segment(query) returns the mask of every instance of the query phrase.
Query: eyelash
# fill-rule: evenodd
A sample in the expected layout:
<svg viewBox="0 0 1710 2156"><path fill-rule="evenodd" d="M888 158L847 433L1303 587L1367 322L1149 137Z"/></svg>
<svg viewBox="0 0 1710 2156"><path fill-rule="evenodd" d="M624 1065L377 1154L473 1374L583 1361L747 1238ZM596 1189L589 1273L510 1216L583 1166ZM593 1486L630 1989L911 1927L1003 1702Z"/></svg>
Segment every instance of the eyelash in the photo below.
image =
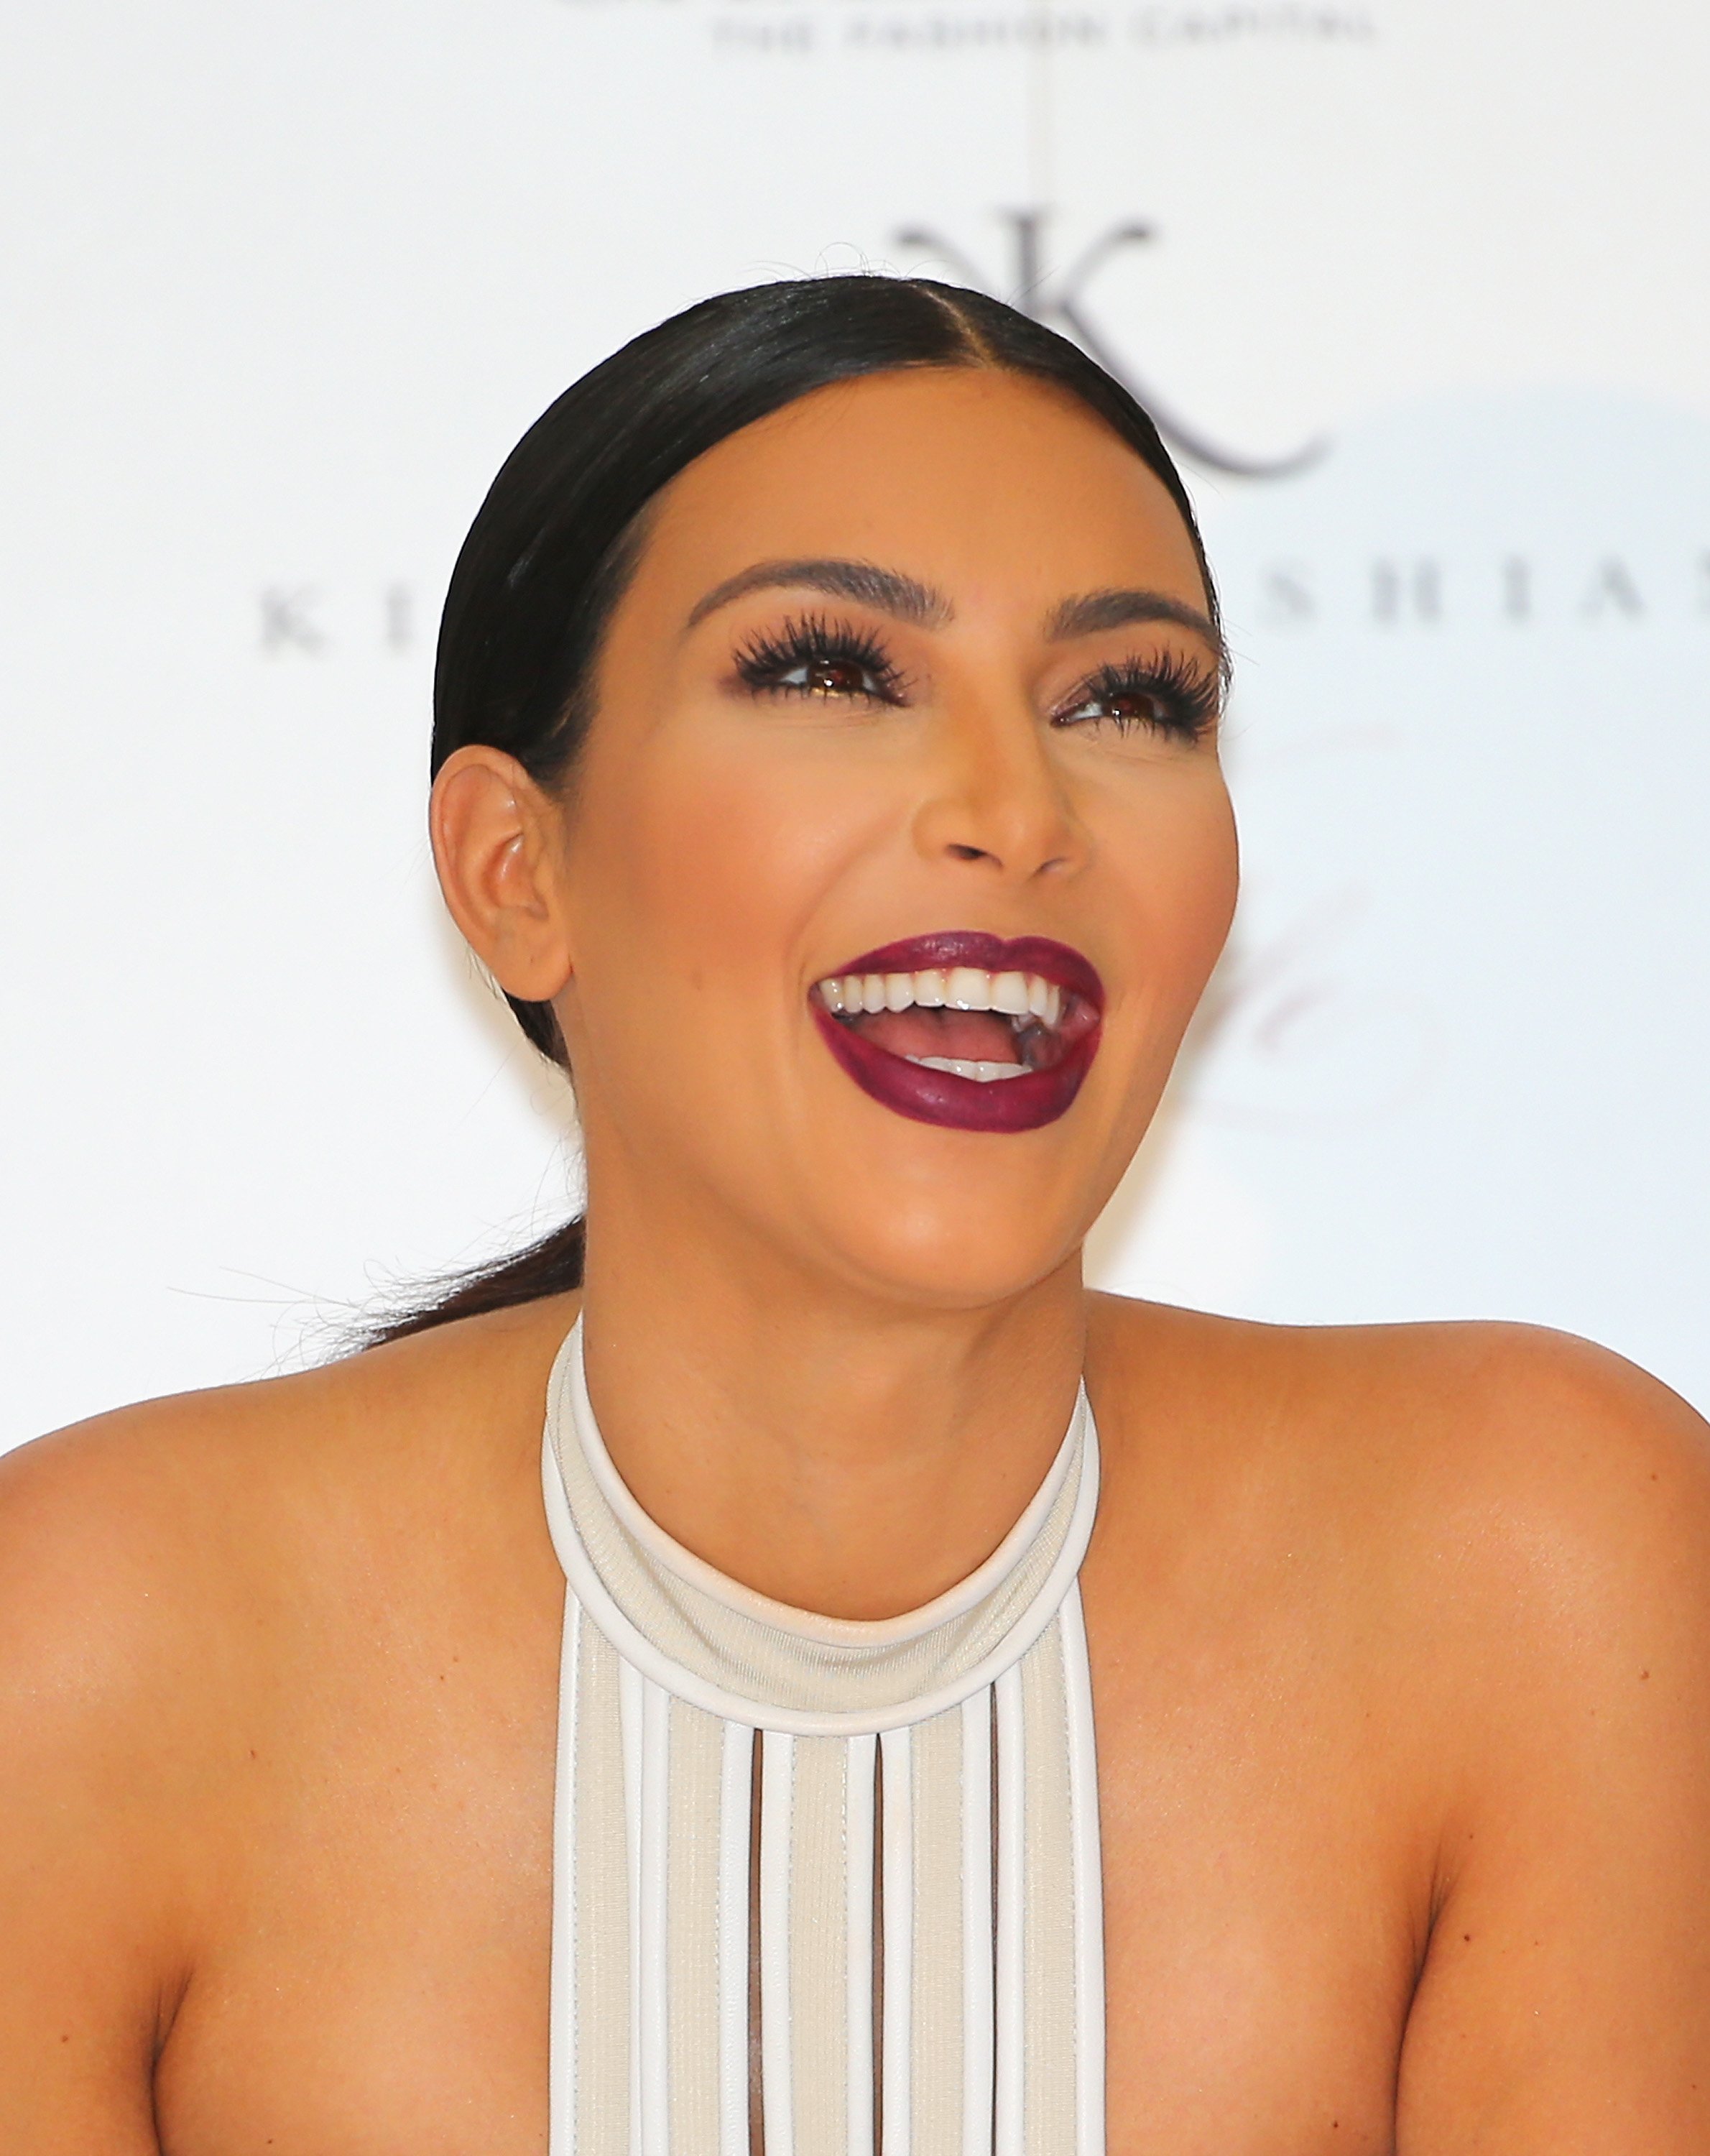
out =
<svg viewBox="0 0 1710 2156"><path fill-rule="evenodd" d="M853 624L813 614L787 619L776 633L756 633L740 646L734 658L736 676L752 690L776 695L827 698L858 696L893 705L904 702L907 683L878 636ZM1131 658L1100 667L1083 680L1058 706L1050 722L1063 728L1101 721L1067 716L1065 713L1090 701L1114 702L1125 698L1150 700L1157 711L1150 718L1110 712L1101 718L1123 733L1139 726L1194 742L1209 732L1220 713L1221 686L1216 675L1183 654L1170 653L1152 659ZM835 689L786 680L783 675L817 663L855 666L874 683L872 689Z"/></svg>
<svg viewBox="0 0 1710 2156"><path fill-rule="evenodd" d="M875 634L846 623L832 623L819 614L787 619L776 634L755 634L737 649L735 662L737 676L751 689L786 696L822 696L863 694L892 705L902 701L906 685L899 671ZM859 667L877 685L873 690L835 690L781 679L786 674L817 662Z"/></svg>
<svg viewBox="0 0 1710 2156"><path fill-rule="evenodd" d="M1104 720L1123 733L1139 726L1190 741L1200 740L1214 726L1221 706L1221 683L1218 676L1184 654L1172 652L1152 659L1132 658L1098 669L1074 690L1053 714L1052 724L1066 726L1098 722L1061 715L1089 701L1114 701L1122 698L1147 699L1157 707L1156 716L1144 717L1109 713Z"/></svg>

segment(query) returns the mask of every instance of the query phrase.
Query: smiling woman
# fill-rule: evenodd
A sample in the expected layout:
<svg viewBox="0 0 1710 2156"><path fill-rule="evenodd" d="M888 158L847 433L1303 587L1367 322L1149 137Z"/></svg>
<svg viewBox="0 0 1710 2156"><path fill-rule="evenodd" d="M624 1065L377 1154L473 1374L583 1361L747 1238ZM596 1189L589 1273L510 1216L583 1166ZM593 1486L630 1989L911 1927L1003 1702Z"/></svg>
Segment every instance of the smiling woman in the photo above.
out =
<svg viewBox="0 0 1710 2156"><path fill-rule="evenodd" d="M1500 1327L1279 1329L1088 1294L1080 1252L1149 1123L1231 922L1237 851L1216 737L1227 666L1215 596L1184 489L1144 413L1082 352L996 302L924 282L858 278L778 285L712 300L643 336L569 390L521 441L484 503L451 582L437 675L432 833L446 902L535 1045L573 1080L586 1146L586 1218L380 1331L370 1348L318 1373L120 1412L0 1462L0 2143L129 2156L411 2148L631 2156L1230 2156L1310 2151L1687 2156L1710 2141L1710 1464L1697 1419L1639 1372L1579 1342Z"/></svg>
<svg viewBox="0 0 1710 2156"><path fill-rule="evenodd" d="M1035 483L1063 495L1056 439L1066 426L1083 438L1082 461L1110 463L1164 534L1170 589L1101 580L1067 593L1032 577L1036 642L1057 664L1051 728L1122 741L1130 762L1165 745L1188 747L1214 726L1226 665L1212 588L1185 493L1151 421L1122 388L1066 340L982 295L914 280L833 278L722 295L649 332L568 390L525 436L496 480L461 556L447 602L436 693L435 771L473 744L504 750L549 792L578 767L593 707L593 670L617 664L608 634L621 595L633 621L637 567L672 501L701 497L750 429L789 444L786 485L801 547L738 563L678 600L683 613L656 632L718 661L752 708L789 711L839 798L883 736L891 762L911 735L929 747L945 732L909 719L929 685L929 654L955 669L979 622L959 618L956 595L873 550L847 553L860 495L883 495L877 472L851 489L866 449L842 422L858 382L875 415L863 425L925 477L929 461L946 462L938 418L948 388L970 399L978 465L1019 392L1029 391L1006 424L1021 451L982 476L1014 516ZM1101 995L1082 961L1073 1020L1063 1038L1043 1027L1017 1067L1012 1042L968 1006L922 1034L929 1061L886 1071L903 1058L851 1007L824 1038L856 1082L943 1121L1010 1131L1067 1107L1095 1050ZM581 1281L581 1228L575 1223L509 1263L463 1283L447 1301L387 1327L387 1336ZM511 1005L535 1045L569 1068L560 1014L551 1004L510 993ZM961 470L945 471L941 511L965 516L977 498ZM1002 1065L1004 1091L978 1101L967 1091L980 1077L940 1063ZM775 749L750 782L779 783L787 767ZM1149 558L1087 547L1089 564ZM796 808L822 827L832 798Z"/></svg>

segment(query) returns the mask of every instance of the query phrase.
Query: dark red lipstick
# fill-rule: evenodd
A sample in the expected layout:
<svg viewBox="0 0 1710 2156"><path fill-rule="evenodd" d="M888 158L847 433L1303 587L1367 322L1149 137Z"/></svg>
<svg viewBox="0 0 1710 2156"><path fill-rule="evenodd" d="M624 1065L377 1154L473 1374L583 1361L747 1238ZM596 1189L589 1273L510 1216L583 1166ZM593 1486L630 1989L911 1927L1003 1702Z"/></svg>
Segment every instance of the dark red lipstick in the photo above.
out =
<svg viewBox="0 0 1710 2156"><path fill-rule="evenodd" d="M914 1120L984 1133L1037 1129L1059 1118L1073 1103L1097 1051L1105 993L1098 973L1082 954L1052 939L1033 936L1007 939L980 932L942 932L880 946L851 959L814 986L809 1002L822 1035L842 1066L870 1097ZM980 1077L934 1065L956 1061L972 1070L1018 1070L1019 1075ZM875 985L894 982L908 976L907 988L874 1001ZM1030 1007L1017 1010L1018 980Z"/></svg>

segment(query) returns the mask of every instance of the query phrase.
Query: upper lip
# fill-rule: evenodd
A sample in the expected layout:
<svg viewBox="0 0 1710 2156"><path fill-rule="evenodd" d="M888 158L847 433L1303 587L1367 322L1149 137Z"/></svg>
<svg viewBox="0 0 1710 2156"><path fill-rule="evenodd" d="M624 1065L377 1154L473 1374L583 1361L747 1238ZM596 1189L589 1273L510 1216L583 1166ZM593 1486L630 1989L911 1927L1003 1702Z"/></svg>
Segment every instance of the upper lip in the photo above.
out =
<svg viewBox="0 0 1710 2156"><path fill-rule="evenodd" d="M1103 1012L1104 988L1097 970L1082 953L1052 938L1032 935L1006 939L983 931L942 931L890 942L851 958L820 978L878 973L903 973L968 967L996 974L1011 971L1040 977L1084 999L1094 1010Z"/></svg>

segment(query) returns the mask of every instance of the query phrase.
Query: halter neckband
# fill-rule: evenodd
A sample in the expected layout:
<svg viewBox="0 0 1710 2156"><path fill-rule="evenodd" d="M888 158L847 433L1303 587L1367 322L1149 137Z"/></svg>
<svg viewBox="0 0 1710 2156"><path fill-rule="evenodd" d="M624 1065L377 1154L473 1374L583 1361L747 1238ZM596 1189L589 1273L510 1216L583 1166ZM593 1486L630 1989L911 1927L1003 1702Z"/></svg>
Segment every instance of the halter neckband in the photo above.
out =
<svg viewBox="0 0 1710 2156"><path fill-rule="evenodd" d="M917 1609L878 1621L842 1620L789 1607L728 1578L673 1539L643 1510L606 1452L587 1394L578 1322L550 1378L541 1469L548 1523L566 1578L555 1804L549 2156L1103 2156L1104 2045L1100 1856L1093 1703L1077 1577L1097 1510L1098 1445L1083 1390L1041 1487L991 1556L955 1586Z"/></svg>
<svg viewBox="0 0 1710 2156"><path fill-rule="evenodd" d="M755 1726L816 1737L873 1732L930 1717L988 1685L1027 1650L1056 1613L1079 1568L1097 1511L1098 1460L1083 1389L1079 1392L1067 1432L1037 1493L992 1555L963 1580L918 1609L879 1620L846 1620L788 1606L729 1578L675 1541L643 1511L617 1472L602 1440L588 1394L579 1321L555 1365L549 1393L545 1491L549 1525L562 1567L584 1608L613 1645L665 1690L708 1712Z"/></svg>

